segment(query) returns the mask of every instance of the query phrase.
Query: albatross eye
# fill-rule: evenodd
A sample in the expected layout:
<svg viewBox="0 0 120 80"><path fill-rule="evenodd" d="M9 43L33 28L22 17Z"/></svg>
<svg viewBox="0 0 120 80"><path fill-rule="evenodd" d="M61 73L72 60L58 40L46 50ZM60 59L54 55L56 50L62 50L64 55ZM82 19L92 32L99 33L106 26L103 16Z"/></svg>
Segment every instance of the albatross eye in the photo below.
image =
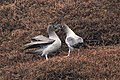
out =
<svg viewBox="0 0 120 80"><path fill-rule="evenodd" d="M49 28L52 28L54 26L50 25Z"/></svg>
<svg viewBox="0 0 120 80"><path fill-rule="evenodd" d="M54 24L52 27L55 28Z"/></svg>

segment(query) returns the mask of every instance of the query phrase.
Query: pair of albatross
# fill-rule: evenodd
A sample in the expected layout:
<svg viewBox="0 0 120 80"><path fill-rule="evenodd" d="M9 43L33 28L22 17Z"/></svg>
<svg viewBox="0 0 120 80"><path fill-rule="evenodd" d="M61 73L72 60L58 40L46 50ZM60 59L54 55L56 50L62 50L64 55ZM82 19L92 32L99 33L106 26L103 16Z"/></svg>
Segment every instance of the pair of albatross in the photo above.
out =
<svg viewBox="0 0 120 80"><path fill-rule="evenodd" d="M32 38L32 39L31 43L29 43L23 46L25 46L25 49L36 48L38 48L38 50L33 51L30 53L37 54L38 54L42 56L45 56L46 60L48 60L48 54L52 54L52 53L57 51L61 46L61 41L55 32L55 31L59 29L63 30L66 34L66 38L65 41L69 49L67 57L68 56L70 56L70 52L75 48L79 50L80 46L82 46L83 42L83 39L77 35L65 24L61 24L57 25L52 25L48 26L47 31L49 37L48 38L42 35L37 36Z"/></svg>

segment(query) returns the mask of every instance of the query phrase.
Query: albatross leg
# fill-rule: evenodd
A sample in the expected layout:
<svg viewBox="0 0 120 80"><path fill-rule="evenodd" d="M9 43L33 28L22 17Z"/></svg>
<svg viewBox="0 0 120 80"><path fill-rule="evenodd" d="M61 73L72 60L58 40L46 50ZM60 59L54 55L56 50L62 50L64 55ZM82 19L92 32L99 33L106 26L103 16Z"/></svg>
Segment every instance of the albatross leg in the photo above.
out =
<svg viewBox="0 0 120 80"><path fill-rule="evenodd" d="M66 56L70 56L71 49L69 47L68 55Z"/></svg>
<svg viewBox="0 0 120 80"><path fill-rule="evenodd" d="M48 60L48 56L46 54L45 56L46 60Z"/></svg>
<svg viewBox="0 0 120 80"><path fill-rule="evenodd" d="M64 57L69 57L70 55L71 49L69 47L68 55Z"/></svg>
<svg viewBox="0 0 120 80"><path fill-rule="evenodd" d="M78 57L79 55L80 49L78 49Z"/></svg>
<svg viewBox="0 0 120 80"><path fill-rule="evenodd" d="M70 56L70 52L74 50L73 49L72 47L69 47L68 55L66 56Z"/></svg>

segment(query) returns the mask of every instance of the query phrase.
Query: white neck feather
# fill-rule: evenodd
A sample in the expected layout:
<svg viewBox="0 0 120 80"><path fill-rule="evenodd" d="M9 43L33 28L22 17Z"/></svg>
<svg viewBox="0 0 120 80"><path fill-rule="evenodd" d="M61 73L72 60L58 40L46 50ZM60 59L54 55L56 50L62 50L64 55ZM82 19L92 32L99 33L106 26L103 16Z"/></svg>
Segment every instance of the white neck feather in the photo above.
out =
<svg viewBox="0 0 120 80"><path fill-rule="evenodd" d="M55 32L56 31L52 31L49 35L49 38L61 43L61 41Z"/></svg>
<svg viewBox="0 0 120 80"><path fill-rule="evenodd" d="M74 35L76 34L66 25L65 24L64 31L65 31L67 36Z"/></svg>

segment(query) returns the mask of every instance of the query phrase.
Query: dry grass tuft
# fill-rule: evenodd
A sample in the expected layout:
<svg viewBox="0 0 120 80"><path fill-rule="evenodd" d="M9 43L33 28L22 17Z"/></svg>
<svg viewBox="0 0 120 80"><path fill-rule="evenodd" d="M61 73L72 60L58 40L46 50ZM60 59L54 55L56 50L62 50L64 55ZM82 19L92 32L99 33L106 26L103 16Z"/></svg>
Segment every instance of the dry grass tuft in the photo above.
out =
<svg viewBox="0 0 120 80"><path fill-rule="evenodd" d="M0 80L119 80L120 78L120 44L119 46L120 40L120 2L117 0L62 0L1 0L0 3ZM73 51L71 56L68 58L63 57L68 54L67 53L67 49L68 49L64 43L59 54L51 56L49 61L47 61L42 57L35 55L25 54L24 50L23 49L23 45L29 42L31 38L32 37L40 34L47 35L46 33L46 29L49 24L57 24L63 22L65 22L75 33L84 38L85 42L89 47L89 49L85 49L84 47L80 53L80 56L77 55L77 51ZM63 42L64 42L65 37L63 32L58 32L58 34ZM108 45L110 46L105 46Z"/></svg>

